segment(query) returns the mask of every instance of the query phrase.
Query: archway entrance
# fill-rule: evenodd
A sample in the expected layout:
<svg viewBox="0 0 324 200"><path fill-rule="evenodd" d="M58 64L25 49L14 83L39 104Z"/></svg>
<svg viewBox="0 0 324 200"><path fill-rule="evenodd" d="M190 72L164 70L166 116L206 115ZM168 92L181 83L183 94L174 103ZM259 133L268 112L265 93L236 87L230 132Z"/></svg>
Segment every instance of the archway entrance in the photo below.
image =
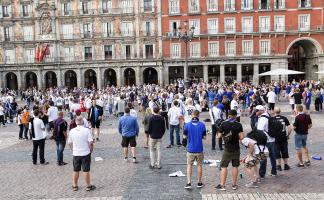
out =
<svg viewBox="0 0 324 200"><path fill-rule="evenodd" d="M321 51L319 47L317 46L316 41L312 41L311 39L307 39L305 38L292 43L289 48L288 51L288 69L293 70L305 72L305 74L295 75L289 75L288 77L288 81L293 81L294 79L297 81L301 80L310 79L314 80L318 79L318 75L313 72L316 72L318 68L318 63L317 54Z"/></svg>
<svg viewBox="0 0 324 200"><path fill-rule="evenodd" d="M184 77L184 67L182 66L170 66L169 69L169 83L172 84L176 83L177 79L183 79Z"/></svg>
<svg viewBox="0 0 324 200"><path fill-rule="evenodd" d="M150 68L146 68L143 72L144 83L147 84L158 84L158 75L157 71L153 68L149 67Z"/></svg>
<svg viewBox="0 0 324 200"><path fill-rule="evenodd" d="M31 88L36 87L37 89L37 75L33 72L27 72L25 76L26 88Z"/></svg>
<svg viewBox="0 0 324 200"><path fill-rule="evenodd" d="M45 78L45 84L46 88L57 87L57 80L56 73L55 73L52 71L48 71L47 73L46 71Z"/></svg>
<svg viewBox="0 0 324 200"><path fill-rule="evenodd" d="M15 73L10 72L6 74L6 87L11 90L18 90L18 84L17 77Z"/></svg>
<svg viewBox="0 0 324 200"><path fill-rule="evenodd" d="M77 86L77 75L73 70L69 70L67 71L66 71L64 75L65 77L65 86L71 89L72 88L78 87Z"/></svg>
<svg viewBox="0 0 324 200"><path fill-rule="evenodd" d="M96 72L94 70L90 69L88 70L84 73L85 83L85 87L90 88L97 87L97 81Z"/></svg>
<svg viewBox="0 0 324 200"><path fill-rule="evenodd" d="M124 74L125 81L125 85L129 85L131 86L136 84L136 80L135 73L134 69L130 68L126 68L128 69L125 69Z"/></svg>
<svg viewBox="0 0 324 200"><path fill-rule="evenodd" d="M116 86L117 84L117 79L115 70L111 69L107 69L106 71L105 69L104 76L104 84L105 88L107 86Z"/></svg>
<svg viewBox="0 0 324 200"><path fill-rule="evenodd" d="M208 81L209 83L214 81L215 82L219 82L220 80L220 69L219 65L215 65L211 66L208 66Z"/></svg>

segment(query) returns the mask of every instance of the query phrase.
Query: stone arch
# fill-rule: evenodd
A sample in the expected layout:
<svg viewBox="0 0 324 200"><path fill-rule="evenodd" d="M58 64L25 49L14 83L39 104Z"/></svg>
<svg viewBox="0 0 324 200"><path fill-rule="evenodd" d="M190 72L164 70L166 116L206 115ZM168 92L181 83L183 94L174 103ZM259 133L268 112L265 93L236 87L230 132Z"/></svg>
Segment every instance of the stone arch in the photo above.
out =
<svg viewBox="0 0 324 200"><path fill-rule="evenodd" d="M126 68L124 71L123 76L124 74L124 84L127 85L136 85L136 73L134 69L132 68Z"/></svg>
<svg viewBox="0 0 324 200"><path fill-rule="evenodd" d="M302 38L298 38L292 41L288 46L286 50L286 54L288 54L290 50L293 45L299 42L309 42L313 44L316 48L316 50L318 54L323 53L323 49L320 43L316 40L312 38L308 37L300 37Z"/></svg>
<svg viewBox="0 0 324 200"><path fill-rule="evenodd" d="M44 74L45 84L45 88L57 87L57 74L53 71L48 71Z"/></svg>
<svg viewBox="0 0 324 200"><path fill-rule="evenodd" d="M6 88L10 89L11 90L18 90L18 80L17 75L13 72L8 72L5 76L6 84Z"/></svg>
<svg viewBox="0 0 324 200"><path fill-rule="evenodd" d="M67 70L64 74L64 78L65 86L69 88L73 88L77 87L77 73L73 70Z"/></svg>
<svg viewBox="0 0 324 200"><path fill-rule="evenodd" d="M35 88L39 87L37 85L37 78L41 78L42 77L37 77L36 73L30 71L25 74L25 78L26 88L30 88L37 87Z"/></svg>
<svg viewBox="0 0 324 200"><path fill-rule="evenodd" d="M113 68L109 68L105 70L104 73L104 84L105 88L107 86L117 86L117 75L116 71Z"/></svg>
<svg viewBox="0 0 324 200"><path fill-rule="evenodd" d="M158 84L158 73L156 69L152 67L148 67L143 70L143 80L144 84Z"/></svg>
<svg viewBox="0 0 324 200"><path fill-rule="evenodd" d="M85 87L90 88L97 87L97 75L95 71L91 69L89 69L85 71L84 74L84 79Z"/></svg>

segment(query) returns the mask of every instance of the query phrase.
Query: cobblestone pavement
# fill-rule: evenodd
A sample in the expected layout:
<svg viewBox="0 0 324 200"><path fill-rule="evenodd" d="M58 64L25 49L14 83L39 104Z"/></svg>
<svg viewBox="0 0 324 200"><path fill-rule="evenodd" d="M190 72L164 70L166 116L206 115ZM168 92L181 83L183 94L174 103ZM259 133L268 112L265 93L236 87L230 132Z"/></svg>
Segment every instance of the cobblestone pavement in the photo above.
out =
<svg viewBox="0 0 324 200"><path fill-rule="evenodd" d="M189 191L182 189L186 182L186 177L171 178L167 175L179 170L186 173L186 153L184 147L177 147L169 149L163 148L168 144L169 134L164 135L162 153L162 170L149 170L149 151L143 148L144 144L143 129L138 139L138 164L123 161L122 150L120 146L121 138L116 129L117 118L107 119L103 124L101 141L95 143L95 149L92 156L92 179L97 189L91 192L86 192L83 177L80 177L80 190L76 192L71 191L72 159L71 150L66 148L64 158L69 164L62 167L56 166L56 152L53 140L46 140L45 157L51 163L46 166L33 166L31 160L32 143L28 141L18 141L18 126L10 123L7 127L0 128L0 180L1 184L0 191L0 199L110 199L213 199L315 199L324 199L324 162L313 160L311 166L304 169L294 167L296 161L292 138L289 144L291 158L289 162L292 167L290 171L279 172L279 177L267 177L259 189L248 189L243 186L248 182L243 167L239 168L244 177L239 180L239 188L236 192L231 190L231 175L229 174L227 182L227 192L216 191L214 187L219 183L219 171L216 167L204 166L203 179L206 186L201 189L194 189ZM310 154L323 156L324 148L324 140L322 136L324 132L324 114L312 113L314 125L310 132L309 139ZM209 135L205 145L205 159L221 159L221 151L211 151L211 136ZM249 118L243 117L242 121L244 125L245 132L249 130ZM102 157L103 161L95 162L95 157ZM287 112L288 106L280 105ZM203 113L201 120L209 116ZM246 149L242 148L242 156ZM193 179L194 186L198 183ZM193 177L196 177L195 167Z"/></svg>

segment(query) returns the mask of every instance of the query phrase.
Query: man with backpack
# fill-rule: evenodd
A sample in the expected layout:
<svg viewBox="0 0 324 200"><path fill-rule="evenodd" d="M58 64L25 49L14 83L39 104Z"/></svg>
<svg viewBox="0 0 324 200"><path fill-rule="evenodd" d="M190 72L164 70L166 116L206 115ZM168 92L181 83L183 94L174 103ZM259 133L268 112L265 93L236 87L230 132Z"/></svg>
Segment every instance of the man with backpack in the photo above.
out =
<svg viewBox="0 0 324 200"><path fill-rule="evenodd" d="M168 101L168 95L167 93L163 93L162 96L162 98L160 100L161 109L160 111L160 115L164 118L165 124L166 129L170 129L168 127L168 111L169 109L167 101Z"/></svg>
<svg viewBox="0 0 324 200"><path fill-rule="evenodd" d="M256 126L257 130L263 131L267 136L267 145L266 145L269 151L269 155L271 163L272 169L271 167L271 172L270 176L277 176L276 163L276 153L275 138L271 137L270 135L270 129L277 128L270 125L269 124L270 119L272 120L270 116L266 111L265 107L261 105L257 105L259 106L256 106L256 116L258 116L258 121ZM259 174L261 178L265 178L267 163L267 159L261 161L260 164ZM276 132L274 131L271 130L271 132Z"/></svg>
<svg viewBox="0 0 324 200"><path fill-rule="evenodd" d="M59 110L58 117L54 122L54 128L53 132L54 140L56 141L57 151L57 165L60 166L66 165L67 163L63 161L63 154L66 143L67 137L67 130L68 126L67 122L62 118L64 118L64 114L61 110L60 112Z"/></svg>

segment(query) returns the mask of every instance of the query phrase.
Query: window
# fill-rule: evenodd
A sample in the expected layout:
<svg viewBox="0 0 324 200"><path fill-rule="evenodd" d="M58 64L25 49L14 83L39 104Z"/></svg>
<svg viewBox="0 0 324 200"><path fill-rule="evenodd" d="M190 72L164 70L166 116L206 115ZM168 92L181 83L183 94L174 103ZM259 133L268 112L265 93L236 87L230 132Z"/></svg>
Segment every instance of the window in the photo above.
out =
<svg viewBox="0 0 324 200"><path fill-rule="evenodd" d="M113 55L112 46L113 45L104 45L104 52L105 60L111 60Z"/></svg>
<svg viewBox="0 0 324 200"><path fill-rule="evenodd" d="M285 0L275 0L274 4L274 8L277 9L284 9L285 7Z"/></svg>
<svg viewBox="0 0 324 200"><path fill-rule="evenodd" d="M25 17L29 17L31 12L31 5L27 4L23 5L22 6L22 16Z"/></svg>
<svg viewBox="0 0 324 200"><path fill-rule="evenodd" d="M242 0L241 3L241 9L244 10L252 10L253 8L253 0Z"/></svg>
<svg viewBox="0 0 324 200"><path fill-rule="evenodd" d="M152 36L154 35L154 31L153 24L154 26L153 22L149 21L145 21L147 22L143 22L143 35L146 36Z"/></svg>
<svg viewBox="0 0 324 200"><path fill-rule="evenodd" d="M4 27L4 40L7 41L11 41L13 39L12 36L13 32L12 31L12 27Z"/></svg>
<svg viewBox="0 0 324 200"><path fill-rule="evenodd" d="M111 13L112 11L112 0L103 0L102 3L102 12L105 13Z"/></svg>
<svg viewBox="0 0 324 200"><path fill-rule="evenodd" d="M235 31L235 18L225 18L225 33L235 33L236 29Z"/></svg>
<svg viewBox="0 0 324 200"><path fill-rule="evenodd" d="M153 58L153 45L145 45L145 58Z"/></svg>
<svg viewBox="0 0 324 200"><path fill-rule="evenodd" d="M208 56L211 57L215 57L219 56L219 42L209 42L208 45Z"/></svg>
<svg viewBox="0 0 324 200"><path fill-rule="evenodd" d="M274 24L274 28L275 32L284 32L285 30L285 16L275 16L274 20L275 20Z"/></svg>
<svg viewBox="0 0 324 200"><path fill-rule="evenodd" d="M225 41L225 55L228 56L235 56L236 52L235 45L236 47L235 42L236 41Z"/></svg>
<svg viewBox="0 0 324 200"><path fill-rule="evenodd" d="M89 1L84 1L79 3L82 3L80 4L81 6L80 11L81 9L81 14L88 15L86 14L90 14L90 12L92 12L91 6L91 2Z"/></svg>
<svg viewBox="0 0 324 200"><path fill-rule="evenodd" d="M113 36L113 23L111 22L105 22L101 25L103 26L102 33L103 31L103 36L105 37L109 37Z"/></svg>
<svg viewBox="0 0 324 200"><path fill-rule="evenodd" d="M26 63L34 63L35 59L35 52L34 48L28 48L24 49L24 58L26 59L24 59Z"/></svg>
<svg viewBox="0 0 324 200"><path fill-rule="evenodd" d="M308 14L306 15L300 15L298 16L299 20L298 25L299 23L299 31L309 31L310 29L310 15Z"/></svg>
<svg viewBox="0 0 324 200"><path fill-rule="evenodd" d="M311 7L311 0L299 0L299 7L302 8L306 8Z"/></svg>
<svg viewBox="0 0 324 200"><path fill-rule="evenodd" d="M218 11L218 0L207 0L208 12L213 12Z"/></svg>
<svg viewBox="0 0 324 200"><path fill-rule="evenodd" d="M242 55L246 56L250 56L253 55L253 41L251 40L243 40L242 43Z"/></svg>
<svg viewBox="0 0 324 200"><path fill-rule="evenodd" d="M5 64L13 64L15 61L15 51L12 49L8 50L5 50L5 55L4 60Z"/></svg>
<svg viewBox="0 0 324 200"><path fill-rule="evenodd" d="M133 11L133 6L132 8L133 3L132 0L122 0L121 3L122 13L132 13Z"/></svg>
<svg viewBox="0 0 324 200"><path fill-rule="evenodd" d="M270 32L270 17L268 16L262 16L259 18L260 20L259 22L260 32L266 33L264 32Z"/></svg>
<svg viewBox="0 0 324 200"><path fill-rule="evenodd" d="M218 18L213 18L215 19L208 19L208 34L217 34L218 32Z"/></svg>
<svg viewBox="0 0 324 200"><path fill-rule="evenodd" d="M189 13L195 13L200 12L199 4L199 0L188 0L189 2L188 1L189 9Z"/></svg>
<svg viewBox="0 0 324 200"><path fill-rule="evenodd" d="M132 57L131 50L131 45L125 45L125 47L124 51L125 49L124 53L126 54L124 54L126 59L130 59Z"/></svg>
<svg viewBox="0 0 324 200"><path fill-rule="evenodd" d="M225 3L224 8L224 10L227 11L234 11L235 9L235 0L224 0L224 5Z"/></svg>
<svg viewBox="0 0 324 200"><path fill-rule="evenodd" d="M177 36L178 30L178 29L180 26L180 21L170 21L170 35L173 36Z"/></svg>
<svg viewBox="0 0 324 200"><path fill-rule="evenodd" d="M270 9L270 0L259 0L259 9L263 10L267 10Z"/></svg>
<svg viewBox="0 0 324 200"><path fill-rule="evenodd" d="M192 58L196 58L200 57L200 43L198 42L191 42L190 45L190 57Z"/></svg>
<svg viewBox="0 0 324 200"><path fill-rule="evenodd" d="M149 12L153 11L153 9L152 0L143 0L144 8L144 12Z"/></svg>
<svg viewBox="0 0 324 200"><path fill-rule="evenodd" d="M10 17L11 13L11 5L2 5L4 6L0 6L0 16L3 17Z"/></svg>
<svg viewBox="0 0 324 200"><path fill-rule="evenodd" d="M170 48L171 54L171 58L180 58L181 56L181 44L179 43L171 43Z"/></svg>
<svg viewBox="0 0 324 200"><path fill-rule="evenodd" d="M242 20L242 32L245 33L252 33L253 31L253 17L243 17Z"/></svg>
<svg viewBox="0 0 324 200"><path fill-rule="evenodd" d="M260 40L260 55L270 55L270 40Z"/></svg>
<svg viewBox="0 0 324 200"><path fill-rule="evenodd" d="M73 61L74 59L74 48L72 47L65 47L64 50L64 60L67 61Z"/></svg>
<svg viewBox="0 0 324 200"><path fill-rule="evenodd" d="M91 23L87 23L83 24L83 30L82 28L83 32L83 38L92 38L93 34L93 24Z"/></svg>
<svg viewBox="0 0 324 200"><path fill-rule="evenodd" d="M63 24L62 27L63 35L63 39L73 39L73 24Z"/></svg>
<svg viewBox="0 0 324 200"><path fill-rule="evenodd" d="M31 26L26 26L24 27L23 28L23 33L24 41L32 41L33 39L33 35L34 35L33 31L33 27Z"/></svg>
<svg viewBox="0 0 324 200"><path fill-rule="evenodd" d="M133 23L131 22L122 22L121 24L122 36L133 36Z"/></svg>
<svg viewBox="0 0 324 200"><path fill-rule="evenodd" d="M92 60L92 47L84 47L84 56L85 60Z"/></svg>
<svg viewBox="0 0 324 200"><path fill-rule="evenodd" d="M189 20L189 26L191 27L189 28L194 27L194 35L199 35L200 33L200 20L198 19L194 19L196 20Z"/></svg>
<svg viewBox="0 0 324 200"><path fill-rule="evenodd" d="M180 14L180 4L179 0L169 0L169 14Z"/></svg>
<svg viewBox="0 0 324 200"><path fill-rule="evenodd" d="M71 3L69 2L65 2L67 3L63 3L62 6L62 14L63 16L67 16L71 15L72 11L71 10Z"/></svg>

